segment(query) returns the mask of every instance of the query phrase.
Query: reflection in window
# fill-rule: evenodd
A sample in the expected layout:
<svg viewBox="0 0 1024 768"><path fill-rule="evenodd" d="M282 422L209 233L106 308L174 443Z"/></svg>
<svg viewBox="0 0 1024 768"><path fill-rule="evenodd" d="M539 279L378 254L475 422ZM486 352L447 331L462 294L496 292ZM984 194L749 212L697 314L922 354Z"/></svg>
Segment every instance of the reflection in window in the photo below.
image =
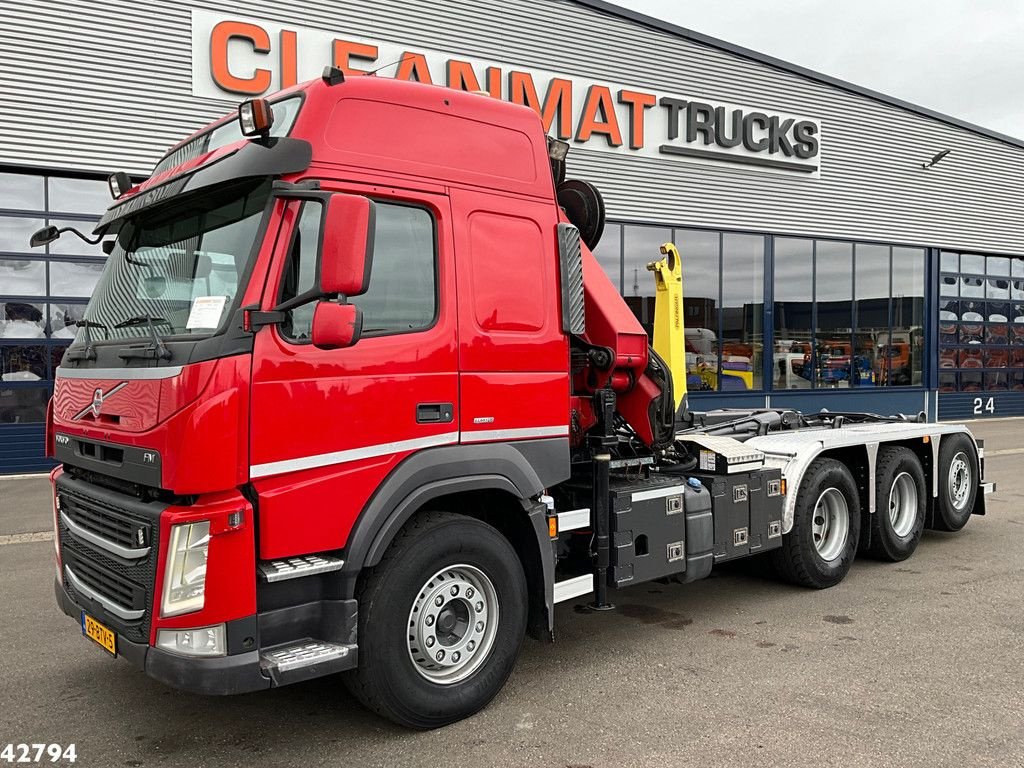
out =
<svg viewBox="0 0 1024 768"><path fill-rule="evenodd" d="M40 296L46 294L46 265L44 261L38 260L0 258L0 291L7 295Z"/></svg>
<svg viewBox="0 0 1024 768"><path fill-rule="evenodd" d="M46 225L43 219L2 216L0 220L0 251L41 255L44 249L40 248L34 249L30 247L30 239L33 233Z"/></svg>
<svg viewBox="0 0 1024 768"><path fill-rule="evenodd" d="M763 302L765 237L752 235L724 234L722 242L722 353L719 375L721 391L762 390L763 319L764 307Z"/></svg>
<svg viewBox="0 0 1024 768"><path fill-rule="evenodd" d="M46 334L46 326L45 305L8 300L0 302L0 339L31 339L44 338Z"/></svg>
<svg viewBox="0 0 1024 768"><path fill-rule="evenodd" d="M54 296L86 298L90 297L102 273L104 264L96 262L64 262L52 261L50 265L50 294Z"/></svg>
<svg viewBox="0 0 1024 768"><path fill-rule="evenodd" d="M1008 257L996 256L989 256L986 260L986 273L990 276L1010 276L1010 260Z"/></svg>
<svg viewBox="0 0 1024 768"><path fill-rule="evenodd" d="M892 317L891 358L889 362L890 385L923 385L923 360L925 352L925 316L924 312L925 292L925 250L917 248L892 247Z"/></svg>
<svg viewBox="0 0 1024 768"><path fill-rule="evenodd" d="M49 191L48 210L57 212L81 214L101 214L113 203L107 182L100 180L62 177L49 177Z"/></svg>
<svg viewBox="0 0 1024 768"><path fill-rule="evenodd" d="M47 365L48 347L39 345L18 345L0 344L0 381L7 382L26 382L39 381L47 378Z"/></svg>
<svg viewBox="0 0 1024 768"><path fill-rule="evenodd" d="M39 423L45 421L46 405L50 395L50 389L45 386L34 387L0 388L0 425L28 423Z"/></svg>
<svg viewBox="0 0 1024 768"><path fill-rule="evenodd" d="M960 271L966 273L981 274L985 274L985 257L980 255L968 254L960 254Z"/></svg>
<svg viewBox="0 0 1024 768"><path fill-rule="evenodd" d="M50 345L50 352L51 362L50 377L52 378L56 376L57 369L61 364L63 356L69 345Z"/></svg>
<svg viewBox="0 0 1024 768"><path fill-rule="evenodd" d="M623 270L624 296L627 304L650 336L653 331L655 283L652 275L646 268L647 264L661 258L660 246L667 242L672 242L672 230L668 228L632 225L624 227L623 254L624 266ZM684 294L685 284L686 257L682 256L684 274Z"/></svg>
<svg viewBox="0 0 1024 768"><path fill-rule="evenodd" d="M906 350L902 343L890 338L890 246L867 244L856 244L855 249L855 286L856 330L854 337L854 347L853 374L851 382L852 386L871 386L892 381L891 374L894 365L901 365Z"/></svg>
<svg viewBox="0 0 1024 768"><path fill-rule="evenodd" d="M314 287L318 251L319 235L323 206L318 202L305 202L302 207L291 244L291 249L284 271L279 299L282 303L310 290ZM286 338L293 340L307 340L311 338L312 319L317 301L312 301L286 312L286 320L279 326L281 334Z"/></svg>
<svg viewBox="0 0 1024 768"><path fill-rule="evenodd" d="M434 321L437 307L436 284L436 261L433 218L426 210L414 207L377 202L376 212L373 259L369 287L365 294L350 299L363 311L363 334L401 333L429 327Z"/></svg>
<svg viewBox="0 0 1024 768"><path fill-rule="evenodd" d="M79 331L75 324L83 318L86 304L49 304L49 321L51 338L73 340Z"/></svg>
<svg viewBox="0 0 1024 768"><path fill-rule="evenodd" d="M849 387L852 374L852 344L851 340L852 322L852 292L853 284L852 259L853 251L852 244L828 241L817 241L815 257L815 297L817 317L813 363L817 387Z"/></svg>
<svg viewBox="0 0 1024 768"><path fill-rule="evenodd" d="M593 254L620 293L622 292L622 265L621 261L622 247L621 239L623 226L619 224L607 224L600 241L593 251Z"/></svg>
<svg viewBox="0 0 1024 768"><path fill-rule="evenodd" d="M1017 367L1024 367L1024 278L1024 262L1016 258L967 254L942 254L943 269L952 269L958 261L962 274L953 273L943 276L943 285L949 278L958 280L960 297L958 301L940 300L939 317L939 348L940 392L1024 391L1024 372ZM894 296L902 294L901 311L894 319L894 324L916 328L923 326L923 270L899 276L902 287L898 290L894 281ZM916 364L912 372L915 384L920 375L920 366ZM914 340L922 334L911 331Z"/></svg>
<svg viewBox="0 0 1024 768"><path fill-rule="evenodd" d="M43 182L43 177L31 174L5 173L0 173L0 209L40 211L45 209Z"/></svg>
<svg viewBox="0 0 1024 768"><path fill-rule="evenodd" d="M624 236L624 269L623 276L625 297L654 296L654 282L646 268L647 264L661 258L660 245L672 241L672 230L667 228L640 226L626 226ZM651 322L643 318L641 322Z"/></svg>
<svg viewBox="0 0 1024 768"><path fill-rule="evenodd" d="M776 389L802 389L812 387L811 356L813 337L813 264L814 242L806 239L776 238L774 244L775 259L773 279L774 305L774 385Z"/></svg>
<svg viewBox="0 0 1024 768"><path fill-rule="evenodd" d="M673 237L681 256L684 301L685 355L687 370L687 388L691 391L706 391L718 389L720 280L720 233L697 230L676 229Z"/></svg>

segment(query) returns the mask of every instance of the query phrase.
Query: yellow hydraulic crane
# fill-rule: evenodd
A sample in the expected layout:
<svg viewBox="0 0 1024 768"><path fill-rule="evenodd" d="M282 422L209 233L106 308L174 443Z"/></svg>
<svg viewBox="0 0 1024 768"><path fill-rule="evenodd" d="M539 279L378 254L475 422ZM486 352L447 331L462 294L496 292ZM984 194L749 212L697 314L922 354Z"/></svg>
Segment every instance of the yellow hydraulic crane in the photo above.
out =
<svg viewBox="0 0 1024 768"><path fill-rule="evenodd" d="M653 348L666 364L672 378L676 411L687 395L687 369L685 343L685 325L683 315L683 292L680 255L674 243L664 243L659 249L665 258L648 264L647 269L655 274L656 284Z"/></svg>

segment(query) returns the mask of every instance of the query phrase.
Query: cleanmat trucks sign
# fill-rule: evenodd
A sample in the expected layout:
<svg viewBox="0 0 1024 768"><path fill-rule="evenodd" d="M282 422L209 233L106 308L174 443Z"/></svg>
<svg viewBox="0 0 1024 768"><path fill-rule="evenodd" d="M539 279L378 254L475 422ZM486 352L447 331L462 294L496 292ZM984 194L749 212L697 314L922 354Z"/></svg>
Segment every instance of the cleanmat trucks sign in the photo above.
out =
<svg viewBox="0 0 1024 768"><path fill-rule="evenodd" d="M657 92L651 89L596 81L585 77L547 72L331 31L198 10L192 10L193 89L196 96L220 99L261 95L319 75L327 64L335 64L351 77L376 72L378 76L395 77L480 92L535 108L550 134L593 150L732 165L816 177L820 174L821 124L815 119L760 108L707 100L693 94Z"/></svg>

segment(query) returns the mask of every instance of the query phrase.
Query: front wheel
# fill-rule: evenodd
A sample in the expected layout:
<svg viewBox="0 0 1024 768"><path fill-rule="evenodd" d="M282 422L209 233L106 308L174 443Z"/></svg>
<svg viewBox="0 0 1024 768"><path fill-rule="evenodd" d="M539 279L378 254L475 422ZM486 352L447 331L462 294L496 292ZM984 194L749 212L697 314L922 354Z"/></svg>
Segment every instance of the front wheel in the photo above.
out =
<svg viewBox="0 0 1024 768"><path fill-rule="evenodd" d="M776 571L788 581L803 586L820 589L837 585L848 573L856 553L860 531L860 504L857 488L849 469L839 461L827 458L818 458L807 468L799 489L795 507L793 529L784 536L782 547L772 552Z"/></svg>
<svg viewBox="0 0 1024 768"><path fill-rule="evenodd" d="M527 612L527 588L519 558L507 539L493 527L470 517L432 511L415 518L400 532L380 563L366 575L359 590L359 666L345 681L349 688L367 707L399 724L416 729L435 728L460 720L482 709L502 688L514 665L524 639Z"/></svg>

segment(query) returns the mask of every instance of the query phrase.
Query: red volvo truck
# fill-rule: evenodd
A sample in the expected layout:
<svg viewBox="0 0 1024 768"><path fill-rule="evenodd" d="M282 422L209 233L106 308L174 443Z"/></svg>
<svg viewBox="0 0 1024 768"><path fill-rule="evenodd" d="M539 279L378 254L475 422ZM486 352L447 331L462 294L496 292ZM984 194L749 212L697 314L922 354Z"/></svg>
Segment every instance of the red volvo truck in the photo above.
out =
<svg viewBox="0 0 1024 768"><path fill-rule="evenodd" d="M477 94L373 77L349 78L330 68L321 79L254 101L171 148L142 185L113 174L114 203L94 229L110 259L58 372L48 420L48 449L59 465L52 473L57 602L89 638L168 685L209 695L249 692L338 672L363 703L407 727L434 728L479 711L503 687L526 635L553 640L555 603L585 598L596 613L610 606L615 590L653 579L687 582L706 577L716 563L769 552L784 577L815 589L838 584L858 553L895 561L912 555L925 526L953 531L984 510L983 447L962 427L913 418L775 410L693 413L676 406L672 374L591 253L604 223L600 196L587 182L565 180L566 145L547 138L534 111ZM682 336L681 316L658 291L658 315ZM47 243L67 231L46 227L32 241Z"/></svg>

